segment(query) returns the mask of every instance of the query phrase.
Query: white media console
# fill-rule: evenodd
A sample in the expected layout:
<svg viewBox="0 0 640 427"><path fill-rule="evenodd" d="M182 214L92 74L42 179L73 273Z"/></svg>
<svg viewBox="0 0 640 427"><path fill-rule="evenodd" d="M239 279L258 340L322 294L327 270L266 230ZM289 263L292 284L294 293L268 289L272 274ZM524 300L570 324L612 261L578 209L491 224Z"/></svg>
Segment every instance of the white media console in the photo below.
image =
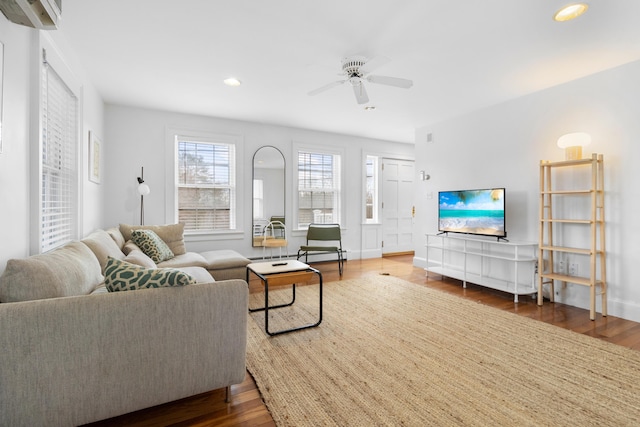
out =
<svg viewBox="0 0 640 427"><path fill-rule="evenodd" d="M498 241L496 238L438 234L426 234L426 275L433 273L461 280L464 288L468 282L510 293L514 295L514 302L518 302L518 295L533 295L537 293L536 281L537 265L537 243Z"/></svg>

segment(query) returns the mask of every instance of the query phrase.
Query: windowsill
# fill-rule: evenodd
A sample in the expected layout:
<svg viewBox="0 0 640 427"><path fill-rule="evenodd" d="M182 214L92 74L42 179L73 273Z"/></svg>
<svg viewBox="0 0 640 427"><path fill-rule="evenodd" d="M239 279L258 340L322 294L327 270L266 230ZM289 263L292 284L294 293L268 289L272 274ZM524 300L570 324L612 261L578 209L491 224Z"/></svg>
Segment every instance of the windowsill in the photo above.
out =
<svg viewBox="0 0 640 427"><path fill-rule="evenodd" d="M244 231L220 231L218 232L185 232L184 237L185 241L190 242L209 241L236 240L240 240L244 239L245 233Z"/></svg>

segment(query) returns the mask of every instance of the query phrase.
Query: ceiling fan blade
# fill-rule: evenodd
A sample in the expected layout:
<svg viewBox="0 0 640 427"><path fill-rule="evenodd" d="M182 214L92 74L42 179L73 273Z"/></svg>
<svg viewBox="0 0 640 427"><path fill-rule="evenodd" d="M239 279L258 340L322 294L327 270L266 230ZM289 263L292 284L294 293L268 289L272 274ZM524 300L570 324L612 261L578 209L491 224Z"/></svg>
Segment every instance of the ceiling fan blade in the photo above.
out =
<svg viewBox="0 0 640 427"><path fill-rule="evenodd" d="M309 92L308 93L309 96L313 96L325 91L342 84L347 80L339 80L341 81L336 81L328 84L317 89L313 90Z"/></svg>
<svg viewBox="0 0 640 427"><path fill-rule="evenodd" d="M369 102L369 99L365 88L362 82L358 83L360 84L353 85L353 88L356 99L359 105L360 104L365 104Z"/></svg>
<svg viewBox="0 0 640 427"><path fill-rule="evenodd" d="M366 78L368 82L379 84L387 85L402 88L408 88L412 87L413 83L411 80L400 78L384 76L377 76L369 76Z"/></svg>
<svg viewBox="0 0 640 427"><path fill-rule="evenodd" d="M379 67L389 62L390 62L390 58L383 56L376 56L368 61L363 65L359 69L362 75L368 74Z"/></svg>

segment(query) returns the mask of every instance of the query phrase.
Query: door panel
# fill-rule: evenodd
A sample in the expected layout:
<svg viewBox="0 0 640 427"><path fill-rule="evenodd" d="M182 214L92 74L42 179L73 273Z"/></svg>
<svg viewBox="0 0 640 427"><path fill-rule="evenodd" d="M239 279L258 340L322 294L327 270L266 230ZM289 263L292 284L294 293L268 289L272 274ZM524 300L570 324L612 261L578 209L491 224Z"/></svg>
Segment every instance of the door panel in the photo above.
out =
<svg viewBox="0 0 640 427"><path fill-rule="evenodd" d="M414 165L413 161L390 159L384 158L382 164L382 207L383 241L382 253L406 252L413 250L413 203Z"/></svg>

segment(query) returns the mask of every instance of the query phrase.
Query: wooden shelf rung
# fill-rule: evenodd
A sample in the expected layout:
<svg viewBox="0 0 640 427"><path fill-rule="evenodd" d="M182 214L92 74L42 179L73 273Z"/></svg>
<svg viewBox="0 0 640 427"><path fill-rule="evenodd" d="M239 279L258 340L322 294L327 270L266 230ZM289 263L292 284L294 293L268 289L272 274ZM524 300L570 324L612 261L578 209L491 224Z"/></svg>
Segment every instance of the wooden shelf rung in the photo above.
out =
<svg viewBox="0 0 640 427"><path fill-rule="evenodd" d="M551 246L541 246L540 249L544 251L562 252L579 254L586 255L591 255L591 252L592 253L590 249L576 248L569 247Z"/></svg>
<svg viewBox="0 0 640 427"><path fill-rule="evenodd" d="M583 190L551 190L541 191L541 194L550 195L584 195L592 193L595 190L585 189Z"/></svg>

